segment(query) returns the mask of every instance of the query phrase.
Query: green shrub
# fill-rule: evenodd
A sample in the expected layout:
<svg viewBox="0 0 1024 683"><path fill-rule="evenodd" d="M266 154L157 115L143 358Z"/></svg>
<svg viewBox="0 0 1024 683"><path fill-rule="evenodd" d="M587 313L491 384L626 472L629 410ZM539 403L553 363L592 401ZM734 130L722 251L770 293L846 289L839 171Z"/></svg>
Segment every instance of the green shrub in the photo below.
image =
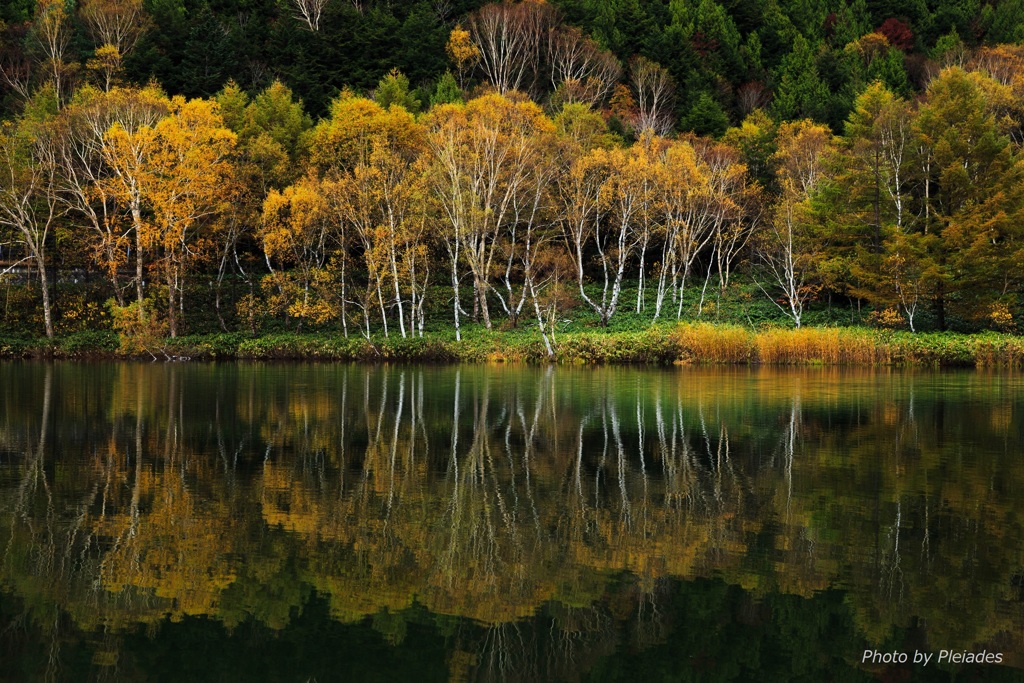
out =
<svg viewBox="0 0 1024 683"><path fill-rule="evenodd" d="M112 330L87 330L70 334L58 340L56 344L57 353L66 357L78 357L91 354L110 354L115 352L119 349L120 341L116 332Z"/></svg>
<svg viewBox="0 0 1024 683"><path fill-rule="evenodd" d="M30 356L41 345L45 345L47 340L43 339L29 339L17 336L0 336L0 358L21 358Z"/></svg>

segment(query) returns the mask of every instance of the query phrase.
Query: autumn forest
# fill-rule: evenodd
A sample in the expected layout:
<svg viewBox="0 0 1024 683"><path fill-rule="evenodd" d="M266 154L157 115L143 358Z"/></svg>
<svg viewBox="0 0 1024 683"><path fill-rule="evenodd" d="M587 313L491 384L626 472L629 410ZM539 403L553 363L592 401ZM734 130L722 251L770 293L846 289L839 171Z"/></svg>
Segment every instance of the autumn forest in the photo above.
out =
<svg viewBox="0 0 1024 683"><path fill-rule="evenodd" d="M1024 0L0 0L0 680L95 681L585 681L1011 681L1024 669L1024 114ZM864 660L864 651L971 653L964 665Z"/></svg>
<svg viewBox="0 0 1024 683"><path fill-rule="evenodd" d="M747 297L767 319L799 329L813 310L843 311L843 319L890 330L1015 330L1021 309L1024 213L1024 6L1018 0L899 3L834 0L739 3L563 0L494 3L414 2L401 9L383 3L310 0L247 3L186 0L41 0L9 4L0 16L0 67L4 118L0 132L0 253L8 331L51 337L87 329L114 329L129 343L201 331L332 330L348 336L414 338L439 327L451 330L530 327L552 357L556 333L569 316L603 329L624 316L642 325L716 317L724 300Z"/></svg>

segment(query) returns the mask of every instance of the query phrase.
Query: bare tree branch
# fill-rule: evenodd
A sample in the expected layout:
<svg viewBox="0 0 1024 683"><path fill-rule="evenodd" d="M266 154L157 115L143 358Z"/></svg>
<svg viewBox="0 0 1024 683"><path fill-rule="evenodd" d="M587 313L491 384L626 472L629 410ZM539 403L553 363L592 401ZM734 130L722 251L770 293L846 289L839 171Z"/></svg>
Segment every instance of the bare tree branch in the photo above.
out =
<svg viewBox="0 0 1024 683"><path fill-rule="evenodd" d="M593 105L604 101L609 95L622 74L622 67L614 55L601 49L594 41L587 37L577 27L566 27L551 31L548 43L548 60L550 68L550 79L553 87L564 86L567 101L581 101Z"/></svg>
<svg viewBox="0 0 1024 683"><path fill-rule="evenodd" d="M667 70L656 63L641 56L636 56L630 62L630 77L638 110L634 126L639 131L649 130L659 135L667 135L673 128L673 111L675 85Z"/></svg>
<svg viewBox="0 0 1024 683"><path fill-rule="evenodd" d="M528 76L535 73L539 62L542 40L554 22L555 12L548 4L529 2L516 3L504 2L487 5L469 17L467 23L472 39L481 51L480 67L493 86L502 94L531 85L527 80Z"/></svg>
<svg viewBox="0 0 1024 683"><path fill-rule="evenodd" d="M295 10L295 18L305 22L311 31L315 32L319 30L319 25L322 13L327 4L328 0L291 0ZM355 7L359 10L358 2Z"/></svg>

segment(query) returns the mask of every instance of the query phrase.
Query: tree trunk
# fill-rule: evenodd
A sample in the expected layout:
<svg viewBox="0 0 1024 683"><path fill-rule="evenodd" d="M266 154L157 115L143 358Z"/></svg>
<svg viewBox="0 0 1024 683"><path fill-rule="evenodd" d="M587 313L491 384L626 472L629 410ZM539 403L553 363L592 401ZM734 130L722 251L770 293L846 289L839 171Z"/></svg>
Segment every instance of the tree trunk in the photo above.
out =
<svg viewBox="0 0 1024 683"><path fill-rule="evenodd" d="M459 316L461 305L460 307L459 294L459 286L456 265L453 260L452 267L453 304L454 314L454 322L456 337L456 341L461 341L460 320Z"/></svg>
<svg viewBox="0 0 1024 683"><path fill-rule="evenodd" d="M383 327L385 338L389 337L388 326L386 317L386 313L380 278L377 278L376 292L378 298Z"/></svg>
<svg viewBox="0 0 1024 683"><path fill-rule="evenodd" d="M144 285L143 281L144 265L142 246L141 221L141 210L137 207L132 207L132 213L136 239L136 289L139 319L140 323L144 322L145 313L143 308L144 304Z"/></svg>
<svg viewBox="0 0 1024 683"><path fill-rule="evenodd" d="M167 279L168 291L168 315L169 333L171 338L177 337L177 316L175 296L176 290L174 279L170 272Z"/></svg>
<svg viewBox="0 0 1024 683"><path fill-rule="evenodd" d="M224 333L229 331L224 320L221 309L222 287L224 277L226 272L227 262L227 248L222 254L219 266L215 289L215 310L220 328Z"/></svg>
<svg viewBox="0 0 1024 683"><path fill-rule="evenodd" d="M947 327L945 302L944 295L940 289L940 291L935 300L935 310L939 331L946 331Z"/></svg>
<svg viewBox="0 0 1024 683"><path fill-rule="evenodd" d="M542 336L543 341L549 361L555 362L555 353L544 320L544 316L540 307L537 294L534 287L532 277L528 276L525 284L529 289L534 308L539 330Z"/></svg>
<svg viewBox="0 0 1024 683"><path fill-rule="evenodd" d="M480 309L486 329L492 329L492 323L490 318L488 305L487 302L487 287L485 282L481 282L477 287Z"/></svg>
<svg viewBox="0 0 1024 683"><path fill-rule="evenodd" d="M638 284L636 306L636 313L639 314L644 308L645 270L645 263L647 244L646 238L640 250Z"/></svg>
<svg viewBox="0 0 1024 683"><path fill-rule="evenodd" d="M342 248L340 281L341 299L341 315L344 335L347 340L349 335L348 330L347 315L346 272L347 256L345 248L344 230L342 233Z"/></svg>
<svg viewBox="0 0 1024 683"><path fill-rule="evenodd" d="M119 307L125 307L124 293L120 284L120 279L118 275L118 269L116 263L116 257L109 242L106 246L107 257L108 263L115 264L110 270L108 275L114 294L115 299Z"/></svg>
<svg viewBox="0 0 1024 683"><path fill-rule="evenodd" d="M182 331L187 332L187 325L185 325L186 315L184 306L186 298L184 295L184 284L180 268L176 268L175 275L175 285L177 289L178 305L178 319L182 324Z"/></svg>
<svg viewBox="0 0 1024 683"><path fill-rule="evenodd" d="M474 323L478 323L480 314L479 307L480 302L478 281L474 278L473 295L473 309L472 318Z"/></svg>
<svg viewBox="0 0 1024 683"><path fill-rule="evenodd" d="M392 249L391 258L391 264L392 276L394 284L395 294L395 301L398 311L400 331L403 338L407 338L405 320L397 263L397 257Z"/></svg>
<svg viewBox="0 0 1024 683"><path fill-rule="evenodd" d="M47 337L51 339L54 337L54 331L52 319L51 303L50 294L44 256L41 254L37 256L37 262L39 269L40 281L42 292L42 297L45 327Z"/></svg>
<svg viewBox="0 0 1024 683"><path fill-rule="evenodd" d="M251 335L254 336L257 334L256 320L254 306L253 302L255 301L254 284L251 278L248 283L249 287L249 298L248 323Z"/></svg>

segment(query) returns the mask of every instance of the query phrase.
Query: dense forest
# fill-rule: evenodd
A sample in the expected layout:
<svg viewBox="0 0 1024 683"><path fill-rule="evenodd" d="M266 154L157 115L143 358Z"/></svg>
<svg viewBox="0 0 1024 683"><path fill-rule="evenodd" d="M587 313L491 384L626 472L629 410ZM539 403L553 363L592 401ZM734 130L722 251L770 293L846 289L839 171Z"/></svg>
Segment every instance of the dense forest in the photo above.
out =
<svg viewBox="0 0 1024 683"><path fill-rule="evenodd" d="M534 325L547 345L564 309L578 306L606 326L622 310L652 321L699 317L741 279L799 328L809 306L840 305L866 311L866 320L881 327L1013 330L1022 311L1021 250L1024 239L1024 1L756 2L597 0L390 3L354 0L19 0L0 7L0 81L4 119L0 131L0 272L34 296L47 337L81 324L112 326L128 336L184 333L193 306L210 306L223 329L339 329L345 334L422 336L430 318L445 309L445 324ZM81 297L54 297L59 281L103 278L104 312Z"/></svg>

